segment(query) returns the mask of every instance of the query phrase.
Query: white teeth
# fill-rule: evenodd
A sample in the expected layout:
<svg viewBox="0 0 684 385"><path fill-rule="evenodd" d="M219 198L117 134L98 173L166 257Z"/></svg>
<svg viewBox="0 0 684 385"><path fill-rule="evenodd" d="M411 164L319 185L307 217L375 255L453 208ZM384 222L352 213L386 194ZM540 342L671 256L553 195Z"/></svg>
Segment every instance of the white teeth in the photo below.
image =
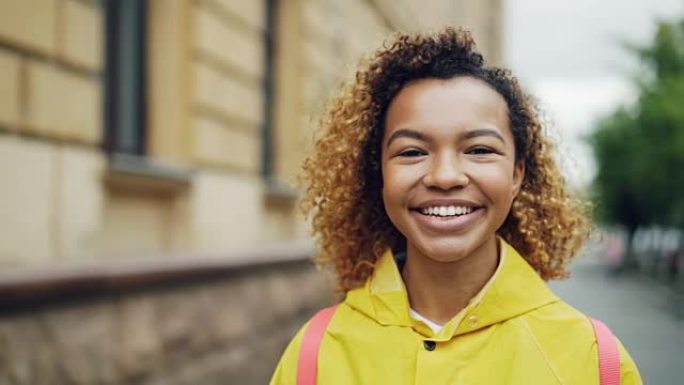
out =
<svg viewBox="0 0 684 385"><path fill-rule="evenodd" d="M437 206L433 207L422 208L421 212L426 215L443 216L441 217L450 216L455 216L467 214L471 213L474 209L472 207L458 206Z"/></svg>

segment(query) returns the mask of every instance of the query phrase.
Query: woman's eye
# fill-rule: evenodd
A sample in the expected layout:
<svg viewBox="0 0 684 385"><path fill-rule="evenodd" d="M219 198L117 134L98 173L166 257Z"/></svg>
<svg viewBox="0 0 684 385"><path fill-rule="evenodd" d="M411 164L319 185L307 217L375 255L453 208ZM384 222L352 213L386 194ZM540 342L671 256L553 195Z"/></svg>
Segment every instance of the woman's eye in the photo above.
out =
<svg viewBox="0 0 684 385"><path fill-rule="evenodd" d="M424 152L416 149L409 149L411 150L406 150L399 153L399 156L406 157L416 157L421 156L425 154Z"/></svg>
<svg viewBox="0 0 684 385"><path fill-rule="evenodd" d="M495 151L490 148L486 147L476 147L474 148L470 149L466 152L469 154L476 155L485 155L495 153Z"/></svg>

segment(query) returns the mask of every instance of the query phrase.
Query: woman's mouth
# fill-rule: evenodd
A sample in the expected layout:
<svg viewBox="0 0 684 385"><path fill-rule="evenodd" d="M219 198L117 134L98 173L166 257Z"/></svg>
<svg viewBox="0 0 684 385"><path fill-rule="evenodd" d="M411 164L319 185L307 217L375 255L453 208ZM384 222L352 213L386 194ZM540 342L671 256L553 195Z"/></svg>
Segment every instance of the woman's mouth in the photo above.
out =
<svg viewBox="0 0 684 385"><path fill-rule="evenodd" d="M418 209L412 210L412 213L420 226L429 232L444 233L450 233L459 232L466 229L476 220L484 214L484 207L472 206L449 205L447 206L428 206Z"/></svg>

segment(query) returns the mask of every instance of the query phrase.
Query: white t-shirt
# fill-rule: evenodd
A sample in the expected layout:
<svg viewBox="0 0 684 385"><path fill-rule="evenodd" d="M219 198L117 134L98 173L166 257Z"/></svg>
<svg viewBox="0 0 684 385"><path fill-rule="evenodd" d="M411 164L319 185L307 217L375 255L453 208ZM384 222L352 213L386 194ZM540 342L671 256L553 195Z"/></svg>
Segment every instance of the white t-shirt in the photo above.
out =
<svg viewBox="0 0 684 385"><path fill-rule="evenodd" d="M431 328L436 335L440 332L444 325L441 325L434 322L428 319L419 313L417 312L412 308L410 308L410 315L415 319L423 322Z"/></svg>

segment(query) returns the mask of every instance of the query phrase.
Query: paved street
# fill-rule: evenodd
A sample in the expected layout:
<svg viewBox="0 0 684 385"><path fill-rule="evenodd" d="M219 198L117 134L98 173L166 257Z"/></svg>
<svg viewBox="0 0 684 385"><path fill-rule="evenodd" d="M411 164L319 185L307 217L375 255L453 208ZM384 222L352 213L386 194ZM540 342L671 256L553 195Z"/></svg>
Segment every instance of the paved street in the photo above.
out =
<svg viewBox="0 0 684 385"><path fill-rule="evenodd" d="M645 385L665 385L684 384L684 323L681 298L674 295L672 291L649 278L639 275L632 275L615 277L606 274L606 270L596 259L582 258L575 262L572 271L572 276L569 280L551 283L552 289L569 303L587 314L605 322L621 340L633 356L641 372Z"/></svg>

